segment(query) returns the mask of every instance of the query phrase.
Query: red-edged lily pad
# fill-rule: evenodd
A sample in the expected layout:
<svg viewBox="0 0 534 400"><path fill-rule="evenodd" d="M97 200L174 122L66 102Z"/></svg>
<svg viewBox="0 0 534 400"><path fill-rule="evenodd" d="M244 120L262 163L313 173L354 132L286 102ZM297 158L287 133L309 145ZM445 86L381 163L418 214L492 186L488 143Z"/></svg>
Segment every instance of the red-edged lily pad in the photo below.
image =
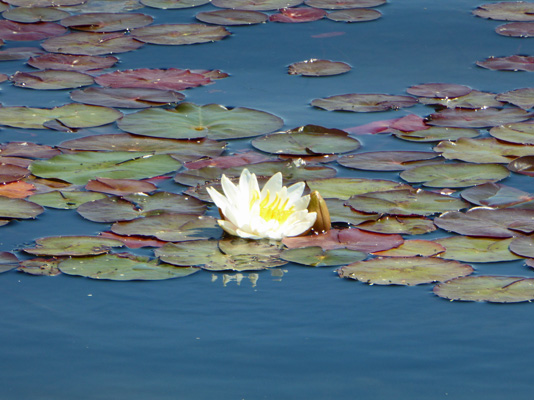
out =
<svg viewBox="0 0 534 400"><path fill-rule="evenodd" d="M293 23L310 22L315 21L321 19L325 17L327 13L323 10L318 8L310 8L302 7L300 8L283 8L279 9L279 13L273 14L269 17L269 21L276 22Z"/></svg>
<svg viewBox="0 0 534 400"><path fill-rule="evenodd" d="M526 121L533 115L521 109L510 108L504 109L489 108L476 110L462 109L446 109L430 115L428 125L464 128L476 128L491 127L510 123Z"/></svg>
<svg viewBox="0 0 534 400"><path fill-rule="evenodd" d="M462 128L434 127L430 127L429 129L407 132L395 132L395 136L403 140L418 142L431 142L445 140L454 140L465 137L470 138L479 136L480 132L476 129Z"/></svg>
<svg viewBox="0 0 534 400"><path fill-rule="evenodd" d="M491 57L483 61L477 61L476 64L481 67L493 70L522 71L534 72L534 57L530 56L514 55L506 57Z"/></svg>
<svg viewBox="0 0 534 400"><path fill-rule="evenodd" d="M94 79L89 75L75 71L43 70L44 71L28 72L18 72L9 78L17 86L27 88L42 90L56 90L74 88L91 85L94 83Z"/></svg>
<svg viewBox="0 0 534 400"><path fill-rule="evenodd" d="M534 195L515 188L496 183L486 183L462 191L461 196L466 200L477 205L495 208L506 208L510 207L519 208L534 208Z"/></svg>
<svg viewBox="0 0 534 400"><path fill-rule="evenodd" d="M89 181L85 186L86 190L122 196L137 193L149 193L156 190L157 186L152 183L144 181L129 179L97 178Z"/></svg>
<svg viewBox="0 0 534 400"><path fill-rule="evenodd" d="M85 13L87 14L73 15L61 20L61 25L73 29L92 32L111 32L127 30L146 26L153 22L153 17L145 14L137 13Z"/></svg>
<svg viewBox="0 0 534 400"><path fill-rule="evenodd" d="M21 41L29 41L45 39L62 35L66 32L66 28L58 24L51 22L40 22L29 24L20 23L8 20L0 21L0 38L4 40Z"/></svg>
<svg viewBox="0 0 534 400"><path fill-rule="evenodd" d="M186 97L182 94L172 90L163 90L147 88L106 88L92 87L82 90L72 91L70 96L72 100L86 104L97 105L110 107L129 108L144 108L155 107L182 101Z"/></svg>
<svg viewBox="0 0 534 400"><path fill-rule="evenodd" d="M534 22L514 22L502 25L495 28L496 33L504 36L515 37L534 37Z"/></svg>
<svg viewBox="0 0 534 400"><path fill-rule="evenodd" d="M410 186L402 183L388 180L357 178L330 178L326 179L317 179L309 180L306 182L311 191L317 191L321 194L323 198L334 198L346 200L352 196L362 194L374 192L398 190L403 189L410 189Z"/></svg>
<svg viewBox="0 0 534 400"><path fill-rule="evenodd" d="M26 62L31 66L40 69L65 70L82 71L88 71L113 67L112 66L119 60L113 56L98 57L100 56L71 55L63 54L45 54L40 56L32 57Z"/></svg>
<svg viewBox="0 0 534 400"><path fill-rule="evenodd" d="M495 93L484 92L476 90L471 90L470 94L454 98L445 98L423 97L419 97L419 102L423 104L429 105L442 106L448 108L475 109L485 109L491 107L501 107L505 104L497 100Z"/></svg>
<svg viewBox="0 0 534 400"><path fill-rule="evenodd" d="M405 242L398 247L388 250L372 253L376 256L387 257L433 257L445 251L444 247L436 243L429 240L419 240L405 240Z"/></svg>
<svg viewBox="0 0 534 400"><path fill-rule="evenodd" d="M351 9L373 7L379 6L385 4L387 0L306 0L305 4L309 6L314 7L332 10L337 9Z"/></svg>
<svg viewBox="0 0 534 400"><path fill-rule="evenodd" d="M144 45L143 42L136 40L132 37L121 32L109 33L75 32L46 40L42 43L42 47L49 52L56 53L80 55L101 55L126 52L134 50Z"/></svg>

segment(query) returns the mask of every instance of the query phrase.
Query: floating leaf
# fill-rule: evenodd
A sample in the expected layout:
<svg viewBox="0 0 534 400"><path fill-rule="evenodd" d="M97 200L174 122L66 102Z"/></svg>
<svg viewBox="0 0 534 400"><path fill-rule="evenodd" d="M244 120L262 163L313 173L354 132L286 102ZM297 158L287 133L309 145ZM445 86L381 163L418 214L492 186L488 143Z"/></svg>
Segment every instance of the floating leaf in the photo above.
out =
<svg viewBox="0 0 534 400"><path fill-rule="evenodd" d="M1 185L0 188L0 196L11 198L23 199L31 195L35 189L35 186L29 183L22 181L13 182Z"/></svg>
<svg viewBox="0 0 534 400"><path fill-rule="evenodd" d="M21 261L17 271L23 272L31 275L44 276L55 276L61 274L58 268L58 265L61 260L59 259L55 259L36 258L32 259L26 260Z"/></svg>
<svg viewBox="0 0 534 400"><path fill-rule="evenodd" d="M430 160L439 156L435 153L431 152L409 151L380 151L376 152L369 152L346 156L338 159L338 163L343 166L348 168L378 171L393 171L404 170L412 167L418 165L417 161Z"/></svg>
<svg viewBox="0 0 534 400"><path fill-rule="evenodd" d="M212 0L212 5L222 8L227 8L243 10L255 10L259 11L276 10L282 8L293 7L298 5L302 3L302 0Z"/></svg>
<svg viewBox="0 0 534 400"><path fill-rule="evenodd" d="M268 17L266 14L257 11L243 10L217 10L211 11L197 13L195 17L200 21L211 24L218 25L232 26L235 25L249 25L262 23L267 21Z"/></svg>
<svg viewBox="0 0 534 400"><path fill-rule="evenodd" d="M178 103L186 97L182 94L171 90L164 90L145 88L115 88L105 88L91 87L83 90L72 91L70 95L72 100L86 104L105 106L109 107L130 108L146 108L165 105L171 103Z"/></svg>
<svg viewBox="0 0 534 400"><path fill-rule="evenodd" d="M323 10L318 8L304 7L298 8L282 8L278 10L279 12L269 16L269 21L275 22L292 23L312 22L324 18L327 13Z"/></svg>
<svg viewBox="0 0 534 400"><path fill-rule="evenodd" d="M173 9L188 8L200 6L206 4L210 2L210 0L141 0L141 3L147 6L155 8L164 9Z"/></svg>
<svg viewBox="0 0 534 400"><path fill-rule="evenodd" d="M446 109L430 115L430 120L426 123L436 126L443 126L463 128L479 128L496 126L511 123L524 121L530 118L532 115L523 110L517 109L504 109L489 108L476 110L462 109Z"/></svg>
<svg viewBox="0 0 534 400"><path fill-rule="evenodd" d="M131 31L131 36L139 41L147 43L165 45L180 45L204 43L218 41L231 34L223 26L211 26L203 24L161 24L135 29Z"/></svg>
<svg viewBox="0 0 534 400"><path fill-rule="evenodd" d="M376 179L354 178L331 178L327 179L317 179L309 180L306 182L311 191L317 190L321 194L323 198L329 198L348 199L352 196L372 192L377 192L404 189L408 189L411 187L408 185L393 181Z"/></svg>
<svg viewBox="0 0 534 400"><path fill-rule="evenodd" d="M157 188L153 183L130 179L120 179L99 178L89 181L86 185L86 189L92 191L112 194L117 195L125 195L137 193L148 193L156 190Z"/></svg>
<svg viewBox="0 0 534 400"><path fill-rule="evenodd" d="M74 184L82 185L95 178L100 177L119 179L140 179L162 175L177 170L181 164L167 155L156 155L134 152L80 152L71 154L62 154L49 160L35 161L30 168L33 174L40 177L61 179Z"/></svg>
<svg viewBox="0 0 534 400"><path fill-rule="evenodd" d="M41 49L33 47L16 47L5 50L0 50L0 61L6 61L13 60L26 59L30 57L46 53Z"/></svg>
<svg viewBox="0 0 534 400"><path fill-rule="evenodd" d="M511 104L515 105L525 110L527 110L534 107L534 88L522 88L499 94L496 98L500 101L507 102Z"/></svg>
<svg viewBox="0 0 534 400"><path fill-rule="evenodd" d="M66 7L59 7L62 9L69 12L73 13L89 13L106 12L110 13L115 12L115 13L132 11L144 7L143 5L136 0L87 0L82 4Z"/></svg>
<svg viewBox="0 0 534 400"><path fill-rule="evenodd" d="M62 54L45 54L40 56L30 58L27 63L31 66L40 69L64 70L83 71L88 71L112 67L118 60L115 56L107 56L103 57L97 56L72 55Z"/></svg>
<svg viewBox="0 0 534 400"><path fill-rule="evenodd" d="M534 208L534 196L528 193L518 189L500 184L492 183L487 183L485 184L476 186L462 191L461 194L462 198L474 204L496 208L516 207L519 208Z"/></svg>
<svg viewBox="0 0 534 400"><path fill-rule="evenodd" d="M354 9L359 8L374 7L382 5L386 3L386 0L306 0L305 4L312 7L316 7L326 9Z"/></svg>
<svg viewBox="0 0 534 400"><path fill-rule="evenodd" d="M35 240L36 246L32 248L22 248L24 252L36 255L49 256L74 256L95 255L107 253L114 247L120 247L124 244L117 240L93 236L53 236L51 237L40 238Z"/></svg>
<svg viewBox="0 0 534 400"><path fill-rule="evenodd" d="M272 161L273 158L254 151L245 151L247 152L238 153L233 155L210 158L203 158L198 160L185 163L184 166L189 169L198 169L206 167L229 168L233 167L246 166L267 161Z"/></svg>
<svg viewBox="0 0 534 400"><path fill-rule="evenodd" d="M103 134L90 136L69 140L61 143L60 147L73 150L104 151L114 150L119 151L150 152L156 154L171 154L177 159L183 161L196 160L203 156L208 156L212 157L220 155L224 150L226 143L215 141L209 139L189 140L183 140L167 139L146 137L128 134Z"/></svg>
<svg viewBox="0 0 534 400"><path fill-rule="evenodd" d="M455 159L475 163L508 163L515 158L526 155L534 155L534 146L505 143L492 138L483 138L477 139L461 138L454 142L450 141L442 141L432 149L441 153L442 157L449 159Z"/></svg>
<svg viewBox="0 0 534 400"><path fill-rule="evenodd" d="M0 252L0 273L6 272L18 266L19 262L17 257L13 254L9 252Z"/></svg>
<svg viewBox="0 0 534 400"><path fill-rule="evenodd" d="M534 156L523 156L516 159L508 164L508 169L513 172L530 176L534 176Z"/></svg>
<svg viewBox="0 0 534 400"><path fill-rule="evenodd" d="M157 108L144 110L131 114L126 115L118 124L120 128L126 131L140 135L179 139L188 139L206 137L216 140L249 137L271 132L278 129L283 125L283 121L277 116L258 110L238 107L229 109L221 105L213 104L199 106L192 103L181 103L174 109L161 109Z"/></svg>
<svg viewBox="0 0 534 400"><path fill-rule="evenodd" d="M383 94L347 94L334 96L321 99L316 99L311 102L312 106L324 109L330 111L336 111L340 110L344 111L361 112L371 112L386 111L392 109L396 109L413 106L418 102L415 98L407 96L399 96Z"/></svg>
<svg viewBox="0 0 534 400"><path fill-rule="evenodd" d="M479 136L480 132L475 129L456 128L438 127L430 127L429 129L407 132L402 132L394 133L396 137L404 140L418 142L428 142L446 140L455 140L464 137L469 138Z"/></svg>
<svg viewBox="0 0 534 400"><path fill-rule="evenodd" d="M186 214L203 214L206 209L206 205L199 200L182 195L166 192L159 192L151 195L139 194L134 194L126 195L121 198L115 197L107 197L84 204L77 209L78 213L86 219L97 222L109 222L133 220L140 217L163 214L168 212Z"/></svg>
<svg viewBox="0 0 534 400"><path fill-rule="evenodd" d="M420 103L428 105L439 105L451 109L455 108L476 109L485 109L491 107L500 107L504 104L496 99L496 93L483 92L475 90L472 90L469 94L454 98L428 98L422 97L418 99Z"/></svg>
<svg viewBox="0 0 534 400"><path fill-rule="evenodd" d="M0 218L12 218L29 219L34 218L40 214L44 211L43 207L35 203L27 201L22 199L14 198L9 198L0 196Z"/></svg>
<svg viewBox="0 0 534 400"><path fill-rule="evenodd" d="M0 163L0 184L3 184L20 180L24 178L29 175L30 171L26 168L10 164Z"/></svg>
<svg viewBox="0 0 534 400"><path fill-rule="evenodd" d="M226 240L227 241L205 240L199 241L168 244L160 248L155 250L156 255L166 262L177 265L196 265L208 270L215 271L233 270L236 271L259 270L275 267L287 264L287 262L279 258L280 251L278 246L272 244L267 241L236 239ZM224 243L222 246L218 243Z"/></svg>
<svg viewBox="0 0 534 400"><path fill-rule="evenodd" d="M156 247L161 247L167 243L167 242L152 238L140 236L132 235L127 236L119 235L115 234L111 232L101 232L99 236L120 240L123 244L129 248Z"/></svg>
<svg viewBox="0 0 534 400"><path fill-rule="evenodd" d="M359 141L349 136L346 132L336 129L330 129L314 125L307 125L284 132L277 133L264 136L254 139L251 143L255 148L268 153L280 154L303 155L331 154L344 153L356 150L361 146Z"/></svg>
<svg viewBox="0 0 534 400"><path fill-rule="evenodd" d="M334 11L329 13L326 17L328 19L339 22L365 22L375 20L381 17L382 13L376 10L370 9L361 8L359 9L351 9Z"/></svg>
<svg viewBox="0 0 534 400"><path fill-rule="evenodd" d="M34 143L28 142L8 142L10 143L0 144L0 156L12 156L30 158L49 158L54 156L60 154L60 151L50 146L44 145L39 145Z"/></svg>
<svg viewBox="0 0 534 400"><path fill-rule="evenodd" d="M199 268L187 267L178 267L164 263L160 263L158 259L152 259L127 253L121 253L117 254L106 254L97 256L73 258L61 261L58 268L64 273L70 275L82 276L94 279L102 279L123 281L140 280L160 280L178 278L187 276L199 271Z"/></svg>
<svg viewBox="0 0 534 400"><path fill-rule="evenodd" d="M467 86L457 84L439 83L427 83L409 87L406 91L412 95L424 97L438 98L445 99L454 98L466 95L470 93L472 89Z"/></svg>
<svg viewBox="0 0 534 400"><path fill-rule="evenodd" d="M105 198L106 196L102 194L82 191L56 191L58 190L46 193L36 194L30 197L31 201L42 206L61 209L75 209L82 204L88 202Z"/></svg>
<svg viewBox="0 0 534 400"><path fill-rule="evenodd" d="M380 216L380 214L376 214L362 213L355 210L350 207L345 205L345 201L338 199L325 199L330 214L331 222L334 223L345 223L354 225L358 225L364 222L377 220Z"/></svg>
<svg viewBox="0 0 534 400"><path fill-rule="evenodd" d="M45 22L53 22L71 15L65 11L50 7L18 7L14 8L8 9L1 14L5 19L22 23Z"/></svg>
<svg viewBox="0 0 534 400"><path fill-rule="evenodd" d="M7 0L5 2L14 6L21 7L50 7L65 6L69 6L81 4L88 0Z"/></svg>
<svg viewBox="0 0 534 400"><path fill-rule="evenodd" d="M314 267L331 266L341 265L365 259L368 255L366 253L347 249L340 249L324 250L318 246L312 246L314 247L309 247L284 250L280 256L282 259L287 261Z"/></svg>
<svg viewBox="0 0 534 400"><path fill-rule="evenodd" d="M433 257L445 251L444 247L432 241L426 240L407 240L399 246L389 250L375 252L372 254L376 256L387 257Z"/></svg>
<svg viewBox="0 0 534 400"><path fill-rule="evenodd" d="M526 122L524 123L518 123L503 125L491 128L489 132L491 136L501 140L514 143L534 145L534 124Z"/></svg>
<svg viewBox="0 0 534 400"><path fill-rule="evenodd" d="M525 236L521 237L517 237L510 243L509 248L512 252L520 256L525 257L534 257L534 240L532 236Z"/></svg>
<svg viewBox="0 0 534 400"><path fill-rule="evenodd" d="M153 17L145 14L135 13L104 13L100 12L98 13L88 13L70 16L61 20L61 25L73 29L94 32L112 32L132 29L146 26L153 22Z"/></svg>
<svg viewBox="0 0 534 400"><path fill-rule="evenodd" d="M27 41L40 40L57 36L62 35L66 32L66 28L58 24L51 22L38 22L30 24L25 24L7 20L2 20L0 23L0 38L4 40L21 41Z"/></svg>
<svg viewBox="0 0 534 400"><path fill-rule="evenodd" d="M534 279L523 277L497 276L469 276L451 280L440 284L434 287L434 292L437 296L451 300L470 301L484 301L496 303L512 303L530 301L534 299Z"/></svg>
<svg viewBox="0 0 534 400"><path fill-rule="evenodd" d="M460 263L455 261L445 260L429 257L404 257L400 258L378 258L365 261L360 261L341 267L338 271L339 277L353 279L370 284L387 285L415 285L449 280L455 278L471 274L475 270L469 265Z"/></svg>
<svg viewBox="0 0 534 400"><path fill-rule="evenodd" d="M368 221L358 225L358 229L379 233L394 234L407 234L412 235L429 233L437 229L436 228L431 220L420 217L411 217L389 216L386 215L374 221Z"/></svg>
<svg viewBox="0 0 534 400"><path fill-rule="evenodd" d="M400 174L401 178L411 183L421 183L428 187L465 187L477 185L489 182L494 182L502 180L509 176L509 172L504 166L497 164L484 164L452 163L450 164L439 164L415 167L404 171Z"/></svg>
<svg viewBox="0 0 534 400"><path fill-rule="evenodd" d="M288 73L291 75L316 76L329 76L342 74L351 71L351 66L343 62L336 62L328 60L310 59L308 60L291 64L288 68Z"/></svg>
<svg viewBox="0 0 534 400"><path fill-rule="evenodd" d="M507 24L501 25L495 28L495 32L500 35L512 37L534 37L534 23L530 22L513 22Z"/></svg>
<svg viewBox="0 0 534 400"><path fill-rule="evenodd" d="M510 252L508 248L514 238L503 239L461 236L453 236L449 237L436 239L435 242L445 247L446 251L438 256L442 258L468 262L497 262L517 260L522 258Z"/></svg>
<svg viewBox="0 0 534 400"><path fill-rule="evenodd" d="M134 50L144 45L144 43L124 34L119 32L111 33L76 32L45 40L42 44L42 47L49 52L56 53L80 55L101 55L126 52Z"/></svg>
<svg viewBox="0 0 534 400"><path fill-rule="evenodd" d="M516 1L514 2L503 2L483 4L477 7L473 12L473 14L479 17L496 20L527 21L534 21L534 4L530 2L520 1Z"/></svg>
<svg viewBox="0 0 534 400"><path fill-rule="evenodd" d="M476 64L481 67L493 70L525 71L534 72L534 57L517 55L513 55L506 57L491 57L483 61L477 61Z"/></svg>
<svg viewBox="0 0 534 400"><path fill-rule="evenodd" d="M18 72L11 76L10 79L16 86L27 88L43 90L53 90L75 88L94 84L94 79L89 75L74 71L43 70L45 71L29 72Z"/></svg>

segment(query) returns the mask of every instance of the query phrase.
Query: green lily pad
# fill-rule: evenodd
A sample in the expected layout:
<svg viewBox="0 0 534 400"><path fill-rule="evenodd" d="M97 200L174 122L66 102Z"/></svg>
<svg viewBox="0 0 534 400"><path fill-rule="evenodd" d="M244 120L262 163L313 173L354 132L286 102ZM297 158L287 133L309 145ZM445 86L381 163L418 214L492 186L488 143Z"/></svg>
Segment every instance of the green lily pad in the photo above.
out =
<svg viewBox="0 0 534 400"><path fill-rule="evenodd" d="M401 178L411 183L423 183L423 185L430 187L446 187L453 188L473 186L491 182L497 182L509 176L509 172L507 168L499 164L479 164L457 163L450 163L416 167L404 171L400 173Z"/></svg>
<svg viewBox="0 0 534 400"><path fill-rule="evenodd" d="M61 260L60 258L44 259L46 258L36 258L32 259L26 260L21 261L17 270L18 271L23 272L27 274L41 276L55 276L61 274L58 268L58 265Z"/></svg>
<svg viewBox="0 0 534 400"><path fill-rule="evenodd" d="M443 298L451 300L470 301L484 301L498 303L514 303L534 300L534 279L525 277L495 276L469 276L455 279L436 285L433 290L436 295Z"/></svg>
<svg viewBox="0 0 534 400"><path fill-rule="evenodd" d="M149 193L154 192L157 188L157 186L150 182L141 180L129 179L121 179L97 178L89 181L85 187L88 191L110 194L121 196L129 195L139 193Z"/></svg>
<svg viewBox="0 0 534 400"><path fill-rule="evenodd" d="M502 93L497 96L497 100L509 103L521 108L525 110L528 110L534 107L534 88L522 88Z"/></svg>
<svg viewBox="0 0 534 400"><path fill-rule="evenodd" d="M356 150L361 146L359 141L349 136L348 133L338 129L329 129L314 125L307 125L284 132L267 135L254 139L251 143L255 148L268 153L279 154L302 155L335 154L344 153Z"/></svg>
<svg viewBox="0 0 534 400"><path fill-rule="evenodd" d="M73 150L102 151L108 151L112 150L119 151L150 152L154 154L169 154L183 162L188 161L196 160L202 157L214 157L220 155L226 147L226 143L204 138L196 140L183 140L167 139L146 137L128 134L104 134L84 137L65 141L60 144L60 147Z"/></svg>
<svg viewBox="0 0 534 400"><path fill-rule="evenodd" d="M199 268L189 267L179 267L164 263L160 263L158 259L152 259L127 253L121 253L117 254L107 254L95 256L72 258L59 262L59 269L66 274L86 277L94 279L100 279L124 281L139 280L160 280L178 278L188 276L200 270Z"/></svg>
<svg viewBox="0 0 534 400"><path fill-rule="evenodd" d="M367 213L363 213L355 210L349 206L345 204L345 200L337 199L325 199L325 201L329 211L332 224L338 222L342 223L346 223L354 225L358 225L364 222L377 220L380 216L380 214Z"/></svg>
<svg viewBox="0 0 534 400"><path fill-rule="evenodd" d="M82 204L108 197L100 193L72 190L74 191L66 191L56 190L46 193L36 194L29 197L31 201L42 206L60 209L75 209Z"/></svg>
<svg viewBox="0 0 534 400"><path fill-rule="evenodd" d="M418 102L415 98L408 96L401 96L382 94L346 94L333 96L321 99L316 99L311 102L312 106L332 111L373 112L384 111L414 106Z"/></svg>
<svg viewBox="0 0 534 400"><path fill-rule="evenodd" d="M501 2L484 4L479 6L471 12L478 17L496 20L525 21L534 21L534 3L523 1L511 1L509 2L503 1Z"/></svg>
<svg viewBox="0 0 534 400"><path fill-rule="evenodd" d="M30 168L33 174L39 177L61 179L79 185L85 184L90 180L99 177L134 179L139 179L163 175L176 170L181 166L179 162L167 155L154 155L137 152L80 152L71 154L61 154L48 160L36 161L31 164Z"/></svg>
<svg viewBox="0 0 534 400"><path fill-rule="evenodd" d="M420 164L435 163L432 159L439 156L435 153L431 152L411 151L379 151L375 152L368 152L345 156L338 159L338 163L343 166L349 168L365 170L382 171L393 171L404 170Z"/></svg>
<svg viewBox="0 0 534 400"><path fill-rule="evenodd" d="M515 188L500 184L492 183L487 183L485 184L466 189L461 192L461 197L470 202L477 205L495 208L505 208L509 207L530 209L534 208L534 195Z"/></svg>
<svg viewBox="0 0 534 400"><path fill-rule="evenodd" d="M23 248L22 250L27 253L44 256L78 256L95 255L107 253L114 247L119 247L124 246L122 242L118 240L92 236L57 236L41 238L35 240L36 246L33 248Z"/></svg>
<svg viewBox="0 0 534 400"><path fill-rule="evenodd" d="M280 250L278 245L274 245L266 241L238 239L230 239L221 247L218 240L208 240L174 243L169 243L162 247L155 250L155 254L164 261L176 265L195 265L207 270L214 271L221 271L232 270L236 271L259 270L275 267L287 264L288 262L279 258Z"/></svg>
<svg viewBox="0 0 534 400"><path fill-rule="evenodd" d="M199 200L182 195L166 192L159 192L151 195L137 194L126 195L121 198L117 197L108 197L90 202L78 207L77 212L83 217L89 220L97 222L106 222L127 221L151 215L157 215L169 212L188 214L204 214L207 205Z"/></svg>
<svg viewBox="0 0 534 400"><path fill-rule="evenodd" d="M447 98L443 99L437 98L419 98L420 103L428 105L436 105L445 107L449 109L484 109L490 107L501 107L504 103L497 100L496 98L497 94L472 90L469 94L455 98Z"/></svg>
<svg viewBox="0 0 534 400"><path fill-rule="evenodd" d="M167 213L162 214L149 216L129 221L114 223L111 228L112 232L121 235L131 235L152 236L164 241L193 241L212 238L217 238L221 236L222 232L215 218L193 214Z"/></svg>
<svg viewBox="0 0 534 400"><path fill-rule="evenodd" d="M387 285L415 285L449 280L455 278L471 274L474 270L470 265L464 264L454 261L446 260L430 257L405 257L401 258L378 258L365 261L359 261L340 268L338 271L339 277L353 279L370 284Z"/></svg>
<svg viewBox="0 0 534 400"><path fill-rule="evenodd" d="M456 211L460 209L468 207L468 203L460 199L428 191L411 189L405 189L371 193L353 196L346 202L353 208L361 212L390 214L405 216L419 215L423 216L448 211Z"/></svg>
<svg viewBox="0 0 534 400"><path fill-rule="evenodd" d="M223 106L215 104L200 106L186 102L180 104L174 109L153 108L126 115L118 124L121 129L134 134L156 137L179 139L189 139L206 137L217 140L238 138L256 136L275 131L283 126L283 121L278 117L265 112L246 108L237 108L229 109Z"/></svg>
<svg viewBox="0 0 534 400"><path fill-rule="evenodd" d="M363 8L359 8L355 9L351 9L339 10L333 11L327 14L326 18L338 22L345 22L349 23L354 22L365 22L375 20L381 17L382 13L378 10Z"/></svg>
<svg viewBox="0 0 534 400"><path fill-rule="evenodd" d="M393 181L377 179L353 178L330 178L326 179L317 179L309 180L306 182L311 191L317 190L323 198L335 198L345 200L350 198L351 196L373 192L378 192L405 189L410 189L411 187L405 184Z"/></svg>
<svg viewBox="0 0 534 400"><path fill-rule="evenodd" d="M526 122L528 123L518 123L503 125L496 127L491 128L489 132L491 136L504 141L509 142L523 144L534 145L534 124Z"/></svg>
<svg viewBox="0 0 534 400"><path fill-rule="evenodd" d="M0 218L12 218L29 219L34 218L40 214L44 212L44 208L35 203L21 199L13 198L8 198L0 195Z"/></svg>
<svg viewBox="0 0 534 400"><path fill-rule="evenodd" d="M445 248L439 244L429 240L405 240L400 246L387 250L371 253L376 256L387 257L433 257L445 251Z"/></svg>
<svg viewBox="0 0 534 400"><path fill-rule="evenodd" d="M467 236L452 236L450 237L436 239L435 242L445 247L446 251L440 254L439 257L446 259L458 260L458 261L482 263L487 262L497 262L518 260L522 258L512 253L509 249L510 244L515 238L502 239L498 238L469 237Z"/></svg>
<svg viewBox="0 0 534 400"><path fill-rule="evenodd" d="M15 268L19 266L19 261L17 257L13 254L9 252L0 252L0 273L6 272Z"/></svg>
<svg viewBox="0 0 534 400"><path fill-rule="evenodd" d="M70 128L81 128L94 127L108 124L113 122L122 116L120 112L111 108L73 103L51 109L41 108L19 107L0 107L0 124L19 128L34 129L46 129L45 123L56 121Z"/></svg>
<svg viewBox="0 0 534 400"><path fill-rule="evenodd" d="M440 153L445 159L455 159L473 163L508 163L517 157L529 155L534 155L534 145L529 146L527 145L514 144L501 142L494 138L481 138L477 139L461 138L454 142L450 141L444 141L435 146L433 150Z"/></svg>
<svg viewBox="0 0 534 400"><path fill-rule="evenodd" d="M319 246L283 250L281 254L281 258L287 261L314 267L331 266L342 265L357 261L363 260L367 257L367 253L346 249L340 249L324 250Z"/></svg>
<svg viewBox="0 0 534 400"><path fill-rule="evenodd" d="M437 127L430 127L430 128L422 130L406 132L400 131L393 133L398 138L404 140L416 142L429 142L447 140L455 140L463 137L470 138L481 135L479 131L475 129L459 128Z"/></svg>
<svg viewBox="0 0 534 400"><path fill-rule="evenodd" d="M372 232L392 234L407 234L412 235L429 233L436 230L433 221L422 217L411 217L389 216L386 215L374 221L368 221L358 225L358 229L360 229Z"/></svg>

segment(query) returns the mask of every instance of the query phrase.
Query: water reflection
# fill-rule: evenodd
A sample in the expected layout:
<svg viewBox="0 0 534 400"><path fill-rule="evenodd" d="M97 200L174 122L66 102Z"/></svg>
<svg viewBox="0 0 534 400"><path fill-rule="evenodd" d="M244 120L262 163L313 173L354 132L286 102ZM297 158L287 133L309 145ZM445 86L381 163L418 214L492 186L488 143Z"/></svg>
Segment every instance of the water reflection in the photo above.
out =
<svg viewBox="0 0 534 400"><path fill-rule="evenodd" d="M240 287L242 281L246 278L249 282L252 287L256 287L259 277L259 273L234 273L230 274L226 273L222 275L222 283L225 288L229 283L234 282ZM279 282L281 281L283 276L288 272L288 270L277 268L269 270L272 280L272 281ZM219 280L220 274L212 273L211 278L211 282L215 282Z"/></svg>

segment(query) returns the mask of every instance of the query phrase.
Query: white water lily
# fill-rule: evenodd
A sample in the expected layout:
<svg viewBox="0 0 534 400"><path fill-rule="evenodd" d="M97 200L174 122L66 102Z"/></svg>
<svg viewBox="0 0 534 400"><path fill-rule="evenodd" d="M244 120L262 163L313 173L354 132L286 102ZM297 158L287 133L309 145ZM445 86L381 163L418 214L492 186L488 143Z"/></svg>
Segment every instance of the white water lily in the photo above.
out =
<svg viewBox="0 0 534 400"><path fill-rule="evenodd" d="M224 195L211 187L206 189L219 210L222 218L218 222L222 229L232 235L250 239L260 239L265 238L280 240L285 237L297 236L309 230L316 221L316 213L307 210L310 199L310 195L302 196L305 185L303 181L288 187L282 186L282 174L279 172L272 176L260 191L256 175L244 169L241 174L238 185L234 185L224 174L221 180Z"/></svg>

